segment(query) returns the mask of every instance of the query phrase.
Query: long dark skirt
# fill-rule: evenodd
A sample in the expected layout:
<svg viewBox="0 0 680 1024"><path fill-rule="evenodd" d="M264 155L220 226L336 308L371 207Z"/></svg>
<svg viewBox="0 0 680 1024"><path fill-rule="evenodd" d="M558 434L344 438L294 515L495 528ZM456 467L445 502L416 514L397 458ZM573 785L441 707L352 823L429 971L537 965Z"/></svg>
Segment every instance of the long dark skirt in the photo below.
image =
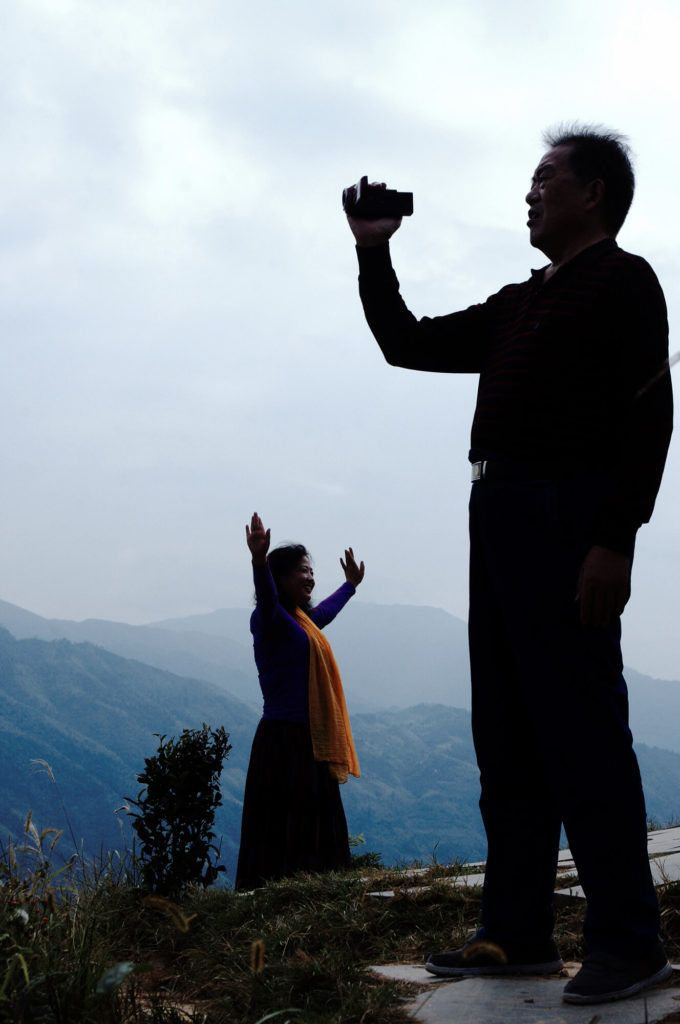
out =
<svg viewBox="0 0 680 1024"><path fill-rule="evenodd" d="M337 781L331 778L327 763L314 761L309 724L261 719L253 742L245 789L240 847L236 881L236 888L247 889L261 886L264 882L290 876L299 871L318 872L347 868L351 864L346 820Z"/></svg>

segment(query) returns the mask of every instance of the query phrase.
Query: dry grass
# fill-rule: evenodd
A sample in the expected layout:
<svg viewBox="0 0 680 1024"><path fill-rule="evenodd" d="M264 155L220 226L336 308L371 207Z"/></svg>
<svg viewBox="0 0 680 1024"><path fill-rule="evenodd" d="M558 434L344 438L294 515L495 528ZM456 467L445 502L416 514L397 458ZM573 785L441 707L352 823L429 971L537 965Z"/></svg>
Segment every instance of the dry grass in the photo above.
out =
<svg viewBox="0 0 680 1024"><path fill-rule="evenodd" d="M0 861L0 929L4 969L0 974L0 1020L21 1024L36 1021L52 1024L156 1024L181 1021L208 1024L255 1024L269 1019L280 1024L405 1024L404 1001L414 989L378 977L367 969L373 963L422 962L431 951L457 947L478 924L480 889L454 887L450 880L461 868L435 865L415 877L392 869L298 877L243 896L228 890L190 890L179 903L147 898L127 866L112 859L84 870L77 860L59 872L50 867L47 847L55 837L28 830L29 852L7 851ZM558 906L556 934L564 959L580 959L583 906L580 902ZM680 959L680 885L676 883L661 889L663 931L670 956ZM393 899L375 899L369 891L394 889Z"/></svg>

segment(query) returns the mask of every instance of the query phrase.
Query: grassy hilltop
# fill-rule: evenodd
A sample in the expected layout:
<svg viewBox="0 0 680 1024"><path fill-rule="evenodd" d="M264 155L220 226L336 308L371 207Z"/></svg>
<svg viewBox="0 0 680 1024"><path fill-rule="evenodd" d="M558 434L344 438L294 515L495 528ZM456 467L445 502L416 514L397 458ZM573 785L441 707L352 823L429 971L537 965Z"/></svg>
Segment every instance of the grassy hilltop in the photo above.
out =
<svg viewBox="0 0 680 1024"><path fill-rule="evenodd" d="M264 1024L265 1020L298 1024L407 1024L405 1004L415 991L414 986L382 980L367 969L374 963L423 962L429 952L459 946L478 922L480 890L455 888L450 879L465 868L433 864L416 876L406 870L356 869L347 873L300 877L240 896L229 890L191 890L175 901L149 896L135 881L134 863L111 856L84 871L77 860L59 871L48 863L54 836L28 822L23 855L11 848L0 861L0 938L4 960L0 973L0 1021L15 1024L171 1024ZM582 903L557 907L557 937L564 960L581 958ZM661 889L664 937L671 959L680 958L680 883ZM394 890L393 898L373 898L368 893L384 889Z"/></svg>

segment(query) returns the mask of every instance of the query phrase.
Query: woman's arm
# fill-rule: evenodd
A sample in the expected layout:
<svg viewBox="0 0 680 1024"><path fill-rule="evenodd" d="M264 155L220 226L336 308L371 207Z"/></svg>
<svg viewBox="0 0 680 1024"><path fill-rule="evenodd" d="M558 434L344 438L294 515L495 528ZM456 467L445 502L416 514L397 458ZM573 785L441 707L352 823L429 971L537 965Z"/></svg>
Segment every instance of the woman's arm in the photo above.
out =
<svg viewBox="0 0 680 1024"><path fill-rule="evenodd" d="M363 560L358 566L355 560L352 548L345 549L345 561L340 557L340 562L347 581L340 588L312 609L309 615L318 627L322 628L332 621L354 594L358 586L364 578L365 569Z"/></svg>
<svg viewBox="0 0 680 1024"><path fill-rule="evenodd" d="M345 550L345 562L341 556L340 562L347 581L353 584L355 588L360 584L364 577L365 569L363 559L358 566L353 555L353 549L350 547Z"/></svg>
<svg viewBox="0 0 680 1024"><path fill-rule="evenodd" d="M266 563L268 550L270 545L270 529L265 530L260 516L255 512L251 519L250 529L246 523L247 545L251 552L253 565L262 565Z"/></svg>
<svg viewBox="0 0 680 1024"><path fill-rule="evenodd" d="M250 526L246 525L247 544L252 556L253 572L256 596L256 610L263 625L274 617L278 604L278 594L267 561L267 554L270 544L270 529L265 529L259 514L253 513Z"/></svg>

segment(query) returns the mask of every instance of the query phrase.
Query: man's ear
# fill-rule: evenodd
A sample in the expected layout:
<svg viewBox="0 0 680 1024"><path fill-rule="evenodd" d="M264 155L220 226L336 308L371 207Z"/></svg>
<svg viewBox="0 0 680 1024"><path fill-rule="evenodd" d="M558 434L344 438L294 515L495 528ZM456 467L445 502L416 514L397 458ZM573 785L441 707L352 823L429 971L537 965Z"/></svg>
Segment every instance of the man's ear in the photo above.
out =
<svg viewBox="0 0 680 1024"><path fill-rule="evenodd" d="M589 182L586 187L585 198L585 203L586 209L595 209L599 204L600 208L604 202L605 184L602 179L596 178Z"/></svg>

